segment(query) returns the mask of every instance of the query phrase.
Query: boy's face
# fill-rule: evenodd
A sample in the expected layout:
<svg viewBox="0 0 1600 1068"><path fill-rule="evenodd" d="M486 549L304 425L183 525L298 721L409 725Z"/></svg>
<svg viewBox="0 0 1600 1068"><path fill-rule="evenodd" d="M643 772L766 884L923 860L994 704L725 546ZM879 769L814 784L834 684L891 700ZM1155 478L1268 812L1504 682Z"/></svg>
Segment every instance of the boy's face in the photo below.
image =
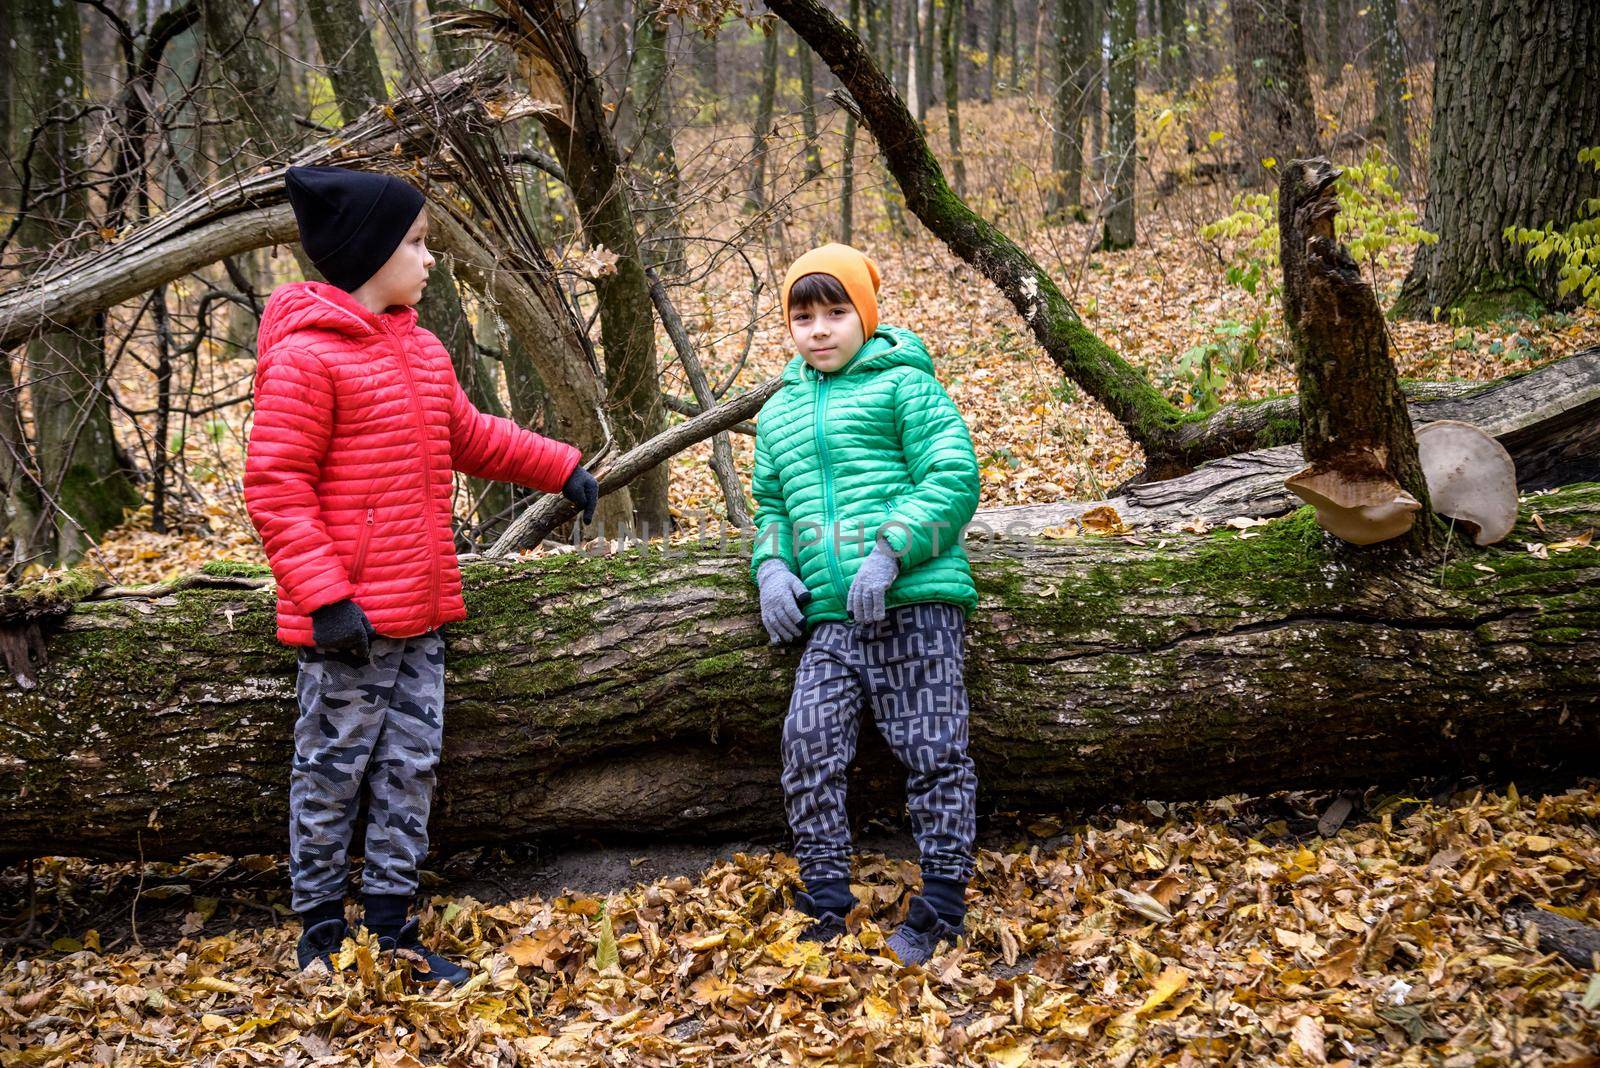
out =
<svg viewBox="0 0 1600 1068"><path fill-rule="evenodd" d="M864 344L864 328L858 312L849 301L791 307L788 325L793 339L806 362L818 371L829 372L839 369L851 360Z"/></svg>
<svg viewBox="0 0 1600 1068"><path fill-rule="evenodd" d="M435 259L427 248L428 222L427 211L424 207L413 222L407 233L383 267L351 294L372 310L379 311L394 305L413 306L420 301Z"/></svg>

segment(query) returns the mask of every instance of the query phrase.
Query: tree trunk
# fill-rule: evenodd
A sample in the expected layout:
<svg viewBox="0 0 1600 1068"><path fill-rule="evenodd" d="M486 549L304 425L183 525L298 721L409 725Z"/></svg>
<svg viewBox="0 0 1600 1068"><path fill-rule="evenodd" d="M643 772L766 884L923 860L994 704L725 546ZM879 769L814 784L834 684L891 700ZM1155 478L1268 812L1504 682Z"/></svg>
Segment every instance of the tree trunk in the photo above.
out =
<svg viewBox="0 0 1600 1068"><path fill-rule="evenodd" d="M857 136L857 123L855 111L847 111L844 127L841 169L840 217L840 241L845 244L852 244L854 219L853 214L855 159L855 151ZM861 0L849 0L848 11L848 25L851 32L858 35L861 27Z"/></svg>
<svg viewBox="0 0 1600 1068"><path fill-rule="evenodd" d="M1086 217L1082 204L1083 172L1083 120L1090 68L1089 29L1089 7L1093 0L1055 0L1056 41L1054 46L1055 72L1052 118L1052 154L1053 176L1047 206L1051 219L1083 221Z"/></svg>
<svg viewBox="0 0 1600 1068"><path fill-rule="evenodd" d="M1091 129L1090 137L1091 145L1090 158L1092 179L1097 182L1102 181L1106 172L1105 129L1105 100L1106 88L1105 47L1106 9L1103 0L1089 0L1090 14L1091 83L1089 100L1087 105Z"/></svg>
<svg viewBox="0 0 1600 1068"><path fill-rule="evenodd" d="M997 65L1001 44L1001 35L1003 20L1003 0L989 0L987 26L987 53L986 70L982 100L986 103L993 101L997 78Z"/></svg>
<svg viewBox="0 0 1600 1068"><path fill-rule="evenodd" d="M1357 29L1357 21L1354 17L1355 5L1354 0L1328 0L1321 6L1322 22L1322 53L1327 75L1330 80L1336 80L1341 76L1343 67L1356 52L1357 44L1352 38Z"/></svg>
<svg viewBox="0 0 1600 1068"><path fill-rule="evenodd" d="M963 5L963 0L944 0L945 7L942 37L944 76L944 98L955 192L958 197L966 197L965 167L961 146L961 133L959 111L960 79L959 41L955 31Z"/></svg>
<svg viewBox="0 0 1600 1068"><path fill-rule="evenodd" d="M1425 228L1439 235L1438 244L1420 246L1397 305L1400 313L1427 318L1437 310L1461 306L1469 320L1489 319L1512 309L1532 311L1557 303L1555 262L1536 269L1502 235L1507 226L1531 227L1576 221L1586 199L1600 196L1600 173L1577 165L1578 149L1596 143L1600 114L1600 6L1586 0L1449 0L1442 4L1438 55L1434 68L1434 97Z"/></svg>
<svg viewBox="0 0 1600 1068"><path fill-rule="evenodd" d="M1146 543L1087 538L971 546L981 603L967 626L972 749L985 808L1051 811L1123 800L1415 782L1420 776L1581 775L1599 758L1600 550L1582 549L1537 558L1517 548L1467 549L1442 567L1347 561L1304 513L1242 535L1234 530ZM440 850L545 835L685 836L780 827L778 736L799 649L767 645L744 552L690 544L682 556L576 554L519 564L466 566L467 621L448 628L446 737L432 834ZM0 683L0 853L170 857L191 851L258 852L283 846L295 656L273 640L271 590L193 587L85 601L46 629L49 660L31 691ZM1514 539L1547 541L1600 524L1600 485L1540 497L1543 532L1525 518ZM864 752L850 807L858 818L900 812L904 773L876 744ZM29 598L13 593L4 614L17 619Z"/></svg>
<svg viewBox="0 0 1600 1068"><path fill-rule="evenodd" d="M893 61L894 57L892 9L880 8L869 4L867 25L868 35L868 47L887 80L892 84L894 80ZM901 196L893 183L878 183L886 217L892 233L903 236L908 233Z"/></svg>
<svg viewBox="0 0 1600 1068"><path fill-rule="evenodd" d="M1162 68L1166 85L1179 98L1188 93L1191 79L1187 32L1186 0L1160 0L1160 11L1162 51Z"/></svg>
<svg viewBox="0 0 1600 1068"><path fill-rule="evenodd" d="M1199 78L1213 78L1217 70L1216 43L1212 36L1211 15L1211 0L1192 0L1196 30L1195 39L1195 47L1190 54L1191 68L1194 75Z"/></svg>
<svg viewBox="0 0 1600 1068"><path fill-rule="evenodd" d="M122 521L124 509L137 505L141 497L120 457L111 422L104 344L104 314L92 314L29 342L24 350L34 427L33 459L39 479L12 480L16 491L10 525L19 538L17 550L45 565L76 562L100 534ZM83 108L87 103L78 6L41 0L26 0L16 9L16 27L23 34L21 70L17 72L18 136L33 140L29 203L15 235L20 246L33 252L32 271L59 251L70 254L83 246L82 233L93 228L86 185L93 177L84 167Z"/></svg>
<svg viewBox="0 0 1600 1068"><path fill-rule="evenodd" d="M300 0L299 10L310 19L322 59L344 122L348 124L356 120L371 107L387 101L388 94L369 26L363 16L359 0Z"/></svg>
<svg viewBox="0 0 1600 1068"><path fill-rule="evenodd" d="M685 246L678 220L681 183L674 143L674 120L669 76L668 25L659 0L635 0L635 46L631 93L638 133L638 145L633 157L645 173L646 198L642 209L648 235L654 240L645 252L647 262L673 276L684 271Z"/></svg>
<svg viewBox="0 0 1600 1068"><path fill-rule="evenodd" d="M1301 447L1309 466L1294 479L1316 479L1339 486L1342 494L1387 502L1404 492L1421 506L1407 541L1414 550L1429 547L1433 528L1426 486L1405 398L1388 348L1386 322L1370 286L1346 248L1334 238L1338 206L1333 185L1340 172L1326 158L1289 161L1282 169L1279 208L1280 252L1284 278L1284 313L1295 351L1302 430Z"/></svg>
<svg viewBox="0 0 1600 1068"><path fill-rule="evenodd" d="M722 99L722 91L718 47L720 40L720 34L700 41L696 54L698 76L702 90L708 99L713 102Z"/></svg>
<svg viewBox="0 0 1600 1068"><path fill-rule="evenodd" d="M1231 6L1241 157L1244 179L1249 186L1264 183L1271 165L1284 166L1290 159L1314 157L1320 151L1305 58L1300 0L1236 0Z"/></svg>
<svg viewBox="0 0 1600 1068"><path fill-rule="evenodd" d="M748 210L759 211L767 204L765 172L777 84L778 28L772 24L762 23L763 43L757 106L752 128L752 151L751 183L747 204Z"/></svg>
<svg viewBox="0 0 1600 1068"><path fill-rule="evenodd" d="M215 111L226 121L219 132L227 141L222 163L214 169L228 176L248 175L273 162L281 162L306 139L293 121L298 110L290 80L282 76L272 57L285 55L281 41L263 41L262 32L270 25L263 10L231 0L197 0L207 50L201 66L219 87L213 91ZM259 324L251 309L234 304L228 308L228 333L236 348L253 351ZM232 257L225 268L239 289L260 290L260 263L255 256ZM304 278L321 281L323 277L298 242L289 248ZM203 189L216 175L200 174L189 189L191 194ZM196 110L197 122L205 109Z"/></svg>
<svg viewBox="0 0 1600 1068"><path fill-rule="evenodd" d="M1409 186L1412 179L1412 168L1406 63L1398 25L1397 0L1373 0L1372 11L1376 19L1375 47L1371 51L1378 115L1390 157L1399 169L1401 181Z"/></svg>
<svg viewBox="0 0 1600 1068"><path fill-rule="evenodd" d="M10 540L9 557L0 561L0 577L7 581L15 580L40 551L37 544L44 534L44 505L32 442L28 439L23 419L22 397L11 352L0 348L0 450L0 501L4 506L3 534Z"/></svg>
<svg viewBox="0 0 1600 1068"><path fill-rule="evenodd" d="M919 122L924 121L925 111L922 101L920 44L922 39L919 18L919 0L905 0L903 30L905 70L904 83L906 87L904 97L912 106Z"/></svg>
<svg viewBox="0 0 1600 1068"><path fill-rule="evenodd" d="M1105 216L1101 247L1108 250L1130 248L1135 242L1135 193L1138 158L1134 112L1136 71L1135 28L1137 9L1134 0L1113 0L1111 8L1111 51L1109 64L1109 132L1110 204Z"/></svg>
<svg viewBox="0 0 1600 1068"><path fill-rule="evenodd" d="M521 0L522 11L540 30L542 37L522 39L522 46L537 49L562 81L567 95L561 110L540 112L539 118L555 150L580 213L587 242L617 253L616 272L595 279L605 363L608 405L618 443L625 449L653 437L666 426L655 347L654 316L634 225L632 201L606 115L598 84L583 58L566 5L559 0ZM632 487L635 529L659 535L671 532L671 518L668 503L668 470L664 466L653 470Z"/></svg>
<svg viewBox="0 0 1600 1068"><path fill-rule="evenodd" d="M814 57L808 45L803 41L797 41L797 58L802 105L801 113L804 142L804 163L803 180L809 181L821 176L823 168L818 139L818 131L816 111L816 94L814 82Z"/></svg>

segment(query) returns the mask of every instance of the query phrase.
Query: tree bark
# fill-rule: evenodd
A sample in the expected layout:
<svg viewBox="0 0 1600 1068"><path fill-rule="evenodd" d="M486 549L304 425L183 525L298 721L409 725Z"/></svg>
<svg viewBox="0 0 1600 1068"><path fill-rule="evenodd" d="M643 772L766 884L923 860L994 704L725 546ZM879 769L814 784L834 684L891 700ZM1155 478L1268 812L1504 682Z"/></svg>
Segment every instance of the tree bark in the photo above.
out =
<svg viewBox="0 0 1600 1068"><path fill-rule="evenodd" d="M1138 159L1134 113L1136 72L1135 27L1137 11L1135 0L1113 0L1110 10L1111 44L1109 67L1109 132L1110 204L1105 216L1101 247L1108 250L1129 248L1135 243L1135 191Z"/></svg>
<svg viewBox="0 0 1600 1068"><path fill-rule="evenodd" d="M1431 545L1431 513L1414 432L1396 370L1388 350L1386 322L1372 289L1346 248L1334 237L1338 204L1333 186L1340 172L1325 158L1289 161L1281 170L1279 209L1280 253L1284 279L1284 313L1295 353L1302 430L1301 447L1309 467L1295 478L1334 479L1349 490L1394 499L1401 490L1422 505L1407 540L1414 550Z"/></svg>
<svg viewBox="0 0 1600 1068"><path fill-rule="evenodd" d="M684 271L685 244L678 218L681 183L674 142L673 96L670 81L669 28L659 0L637 0L635 7L635 45L631 93L638 133L635 167L645 169L646 193L643 214L651 243L645 247L646 261L673 276Z"/></svg>
<svg viewBox="0 0 1600 1068"><path fill-rule="evenodd" d="M960 77L959 39L956 33L956 23L960 18L964 0L944 0L945 6L942 38L944 77L944 99L955 193L959 198L966 195L965 165L961 147L961 132L959 111Z"/></svg>
<svg viewBox="0 0 1600 1068"><path fill-rule="evenodd" d="M1306 67L1300 0L1236 0L1231 6L1240 139L1240 159L1246 184L1258 185L1266 181L1269 167L1264 160L1273 160L1281 167L1291 159L1312 157L1320 153L1317 128Z"/></svg>
<svg viewBox="0 0 1600 1068"><path fill-rule="evenodd" d="M895 54L893 38L894 22L891 9L868 5L867 40L869 49L890 85L894 82L893 62ZM897 235L904 236L908 233L901 196L892 183L879 183L879 189L890 230Z"/></svg>
<svg viewBox="0 0 1600 1068"><path fill-rule="evenodd" d="M520 37L512 44L548 66L561 81L565 95L560 108L540 112L538 116L559 159L580 214L588 242L617 253L615 272L595 279L610 415L618 443L626 448L659 434L665 425L655 344L654 317L634 223L632 200L598 85L579 46L567 6L560 0L520 0L521 14L538 33ZM668 499L668 469L660 467L647 473L632 489L635 529L666 533L672 528Z"/></svg>
<svg viewBox="0 0 1600 1068"><path fill-rule="evenodd" d="M1189 91L1191 77L1187 33L1186 0L1160 0L1160 12L1163 78L1169 90L1179 97L1186 95Z"/></svg>
<svg viewBox="0 0 1600 1068"><path fill-rule="evenodd" d="M1047 204L1052 219L1082 221L1086 218L1082 205L1084 112L1088 93L1089 63L1089 8L1092 0L1054 0L1056 40L1053 50L1055 63L1052 120L1052 152L1053 176Z"/></svg>
<svg viewBox="0 0 1600 1068"><path fill-rule="evenodd" d="M1530 907L1508 911L1505 917L1523 932L1532 926L1537 930L1539 950L1557 954L1579 969L1596 969L1600 956L1600 930L1593 925L1579 922L1545 908Z"/></svg>
<svg viewBox="0 0 1600 1068"><path fill-rule="evenodd" d="M1406 60L1399 32L1397 0L1373 0L1372 11L1376 19L1375 45L1371 52L1379 119L1390 156L1399 170L1402 183L1409 185L1412 179L1412 155L1410 137Z"/></svg>
<svg viewBox="0 0 1600 1068"><path fill-rule="evenodd" d="M1441 5L1438 55L1434 66L1433 119L1424 228L1440 235L1437 244L1420 246L1396 307L1399 313L1421 318L1459 305L1469 320L1493 318L1509 310L1535 311L1559 303L1555 262L1536 269L1503 236L1507 226L1534 227L1575 221L1585 200L1600 196L1600 173L1577 165L1578 149L1595 143L1600 115L1600 6L1585 0L1449 0Z"/></svg>
<svg viewBox="0 0 1600 1068"><path fill-rule="evenodd" d="M802 105L801 110L804 145L804 162L803 180L809 181L822 175L823 168L819 145L816 109L816 95L814 83L814 57L808 45L803 41L797 41L797 58Z"/></svg>
<svg viewBox="0 0 1600 1068"><path fill-rule="evenodd" d="M1347 562L1303 512L1266 527L1146 543L1087 538L971 545L981 604L967 626L972 745L984 807L1043 811L1137 799L1413 782L1422 777L1583 774L1600 754L1600 699L1592 681L1600 660L1600 550L1582 549L1538 559L1519 548L1470 550L1441 567ZM469 620L448 629L446 739L432 826L439 849L547 835L678 836L774 829L781 825L778 736L799 649L768 646L743 550L689 545L682 556L576 554L519 564L466 566ZM272 640L272 591L195 585L84 601L46 629L49 660L31 691L0 683L0 853L168 857L195 850L248 851L282 848L293 707L294 654ZM1525 518L1514 539L1566 537L1600 523L1600 486L1587 485L1539 498L1543 532ZM857 817L899 812L904 772L876 745L864 752L851 806ZM14 591L2 610L15 620L27 598Z"/></svg>
<svg viewBox="0 0 1600 1068"><path fill-rule="evenodd" d="M370 108L386 101L389 96L369 27L363 16L359 0L301 0L299 10L311 20L323 62L345 123L354 122Z"/></svg>
<svg viewBox="0 0 1600 1068"><path fill-rule="evenodd" d="M927 113L933 102L934 86L934 74L939 46L939 0L917 0L921 13L921 42L919 54L919 98L915 104L917 121L925 124Z"/></svg>
<svg viewBox="0 0 1600 1068"><path fill-rule="evenodd" d="M122 521L124 509L137 505L141 497L122 461L111 421L104 344L104 315L99 313L57 321L67 326L31 340L24 349L34 428L33 459L38 478L14 479L8 526L18 538L17 553L47 565L76 562L101 533ZM78 6L42 0L25 0L16 11L16 28L23 32L23 65L17 85L22 117L17 134L30 140L31 188L16 235L19 245L33 253L23 271L33 273L62 253L70 254L83 246L83 234L93 228L87 184L93 177L83 164L86 93Z"/></svg>
<svg viewBox="0 0 1600 1068"><path fill-rule="evenodd" d="M852 244L854 220L853 207L854 200L855 150L858 132L855 112L851 110L846 113L843 135L841 170L840 210L840 240L845 244ZM852 34L860 34L861 0L849 0L848 11L849 28ZM803 41L809 47L810 41Z"/></svg>
<svg viewBox="0 0 1600 1068"><path fill-rule="evenodd" d="M993 102L997 79L997 69L1003 23L1003 0L989 0L987 16L987 46L986 71L982 99L986 103Z"/></svg>
<svg viewBox="0 0 1600 1068"><path fill-rule="evenodd" d="M752 128L752 155L751 182L747 203L748 210L759 211L766 205L766 163L777 84L778 50L778 28L774 25L762 23L763 41L757 106Z"/></svg>

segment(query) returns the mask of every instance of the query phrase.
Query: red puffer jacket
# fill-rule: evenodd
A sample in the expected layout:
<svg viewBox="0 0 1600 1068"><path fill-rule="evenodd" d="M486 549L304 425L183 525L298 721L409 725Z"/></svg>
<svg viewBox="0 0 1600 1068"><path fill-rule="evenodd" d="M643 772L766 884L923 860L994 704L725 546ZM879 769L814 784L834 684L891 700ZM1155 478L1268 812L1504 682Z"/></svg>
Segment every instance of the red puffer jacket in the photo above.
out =
<svg viewBox="0 0 1600 1068"><path fill-rule="evenodd" d="M279 286L264 308L259 331L253 426L248 442L244 492L247 508L265 548L278 588L278 639L292 645L313 645L312 610L352 596L380 634L397 638L417 635L466 615L452 529L452 469L483 478L515 482L546 492L559 492L579 461L579 450L475 409L461 389L447 351L432 333L418 326L411 307L374 315L340 288L314 281Z"/></svg>

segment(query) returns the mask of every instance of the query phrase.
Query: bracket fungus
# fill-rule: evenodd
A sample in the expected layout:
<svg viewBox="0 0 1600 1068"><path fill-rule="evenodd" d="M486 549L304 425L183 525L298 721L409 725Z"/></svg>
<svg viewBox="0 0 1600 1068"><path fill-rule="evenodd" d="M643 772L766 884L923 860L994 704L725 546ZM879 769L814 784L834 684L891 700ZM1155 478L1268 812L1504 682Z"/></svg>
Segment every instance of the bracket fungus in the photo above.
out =
<svg viewBox="0 0 1600 1068"><path fill-rule="evenodd" d="M1319 526L1345 541L1357 545L1373 544L1397 537L1411 530L1421 504L1378 467L1369 474L1355 475L1336 469L1312 466L1285 479L1286 487L1315 508Z"/></svg>
<svg viewBox="0 0 1600 1068"><path fill-rule="evenodd" d="M1505 448L1491 435L1470 423L1443 419L1423 426L1416 431L1419 459L1425 475L1432 509L1473 528L1475 544L1485 546L1505 539L1516 522L1518 506L1515 465Z"/></svg>

